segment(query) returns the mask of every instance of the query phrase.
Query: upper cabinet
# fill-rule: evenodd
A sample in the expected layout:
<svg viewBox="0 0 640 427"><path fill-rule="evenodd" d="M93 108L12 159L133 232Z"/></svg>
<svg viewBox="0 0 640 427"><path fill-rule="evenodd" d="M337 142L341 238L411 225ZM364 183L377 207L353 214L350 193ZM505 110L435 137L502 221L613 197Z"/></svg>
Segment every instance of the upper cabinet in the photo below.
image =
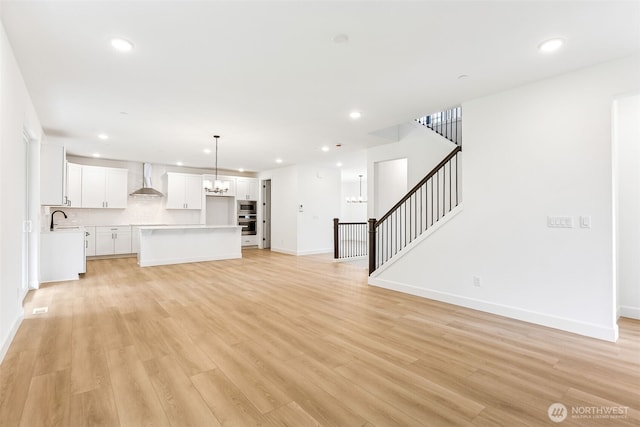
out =
<svg viewBox="0 0 640 427"><path fill-rule="evenodd" d="M166 209L202 209L203 179L201 175L177 173L168 172L167 175L167 200Z"/></svg>
<svg viewBox="0 0 640 427"><path fill-rule="evenodd" d="M66 155L65 148L61 146L42 144L40 150L40 205L57 206L65 205L65 169Z"/></svg>
<svg viewBox="0 0 640 427"><path fill-rule="evenodd" d="M67 163L66 174L65 206L72 207L82 207L82 166L77 164Z"/></svg>
<svg viewBox="0 0 640 427"><path fill-rule="evenodd" d="M236 198L239 200L258 200L258 183L257 179L253 178L236 178Z"/></svg>
<svg viewBox="0 0 640 427"><path fill-rule="evenodd" d="M128 195L127 190L128 169L109 168L93 166L82 166L81 204L85 208L126 208Z"/></svg>

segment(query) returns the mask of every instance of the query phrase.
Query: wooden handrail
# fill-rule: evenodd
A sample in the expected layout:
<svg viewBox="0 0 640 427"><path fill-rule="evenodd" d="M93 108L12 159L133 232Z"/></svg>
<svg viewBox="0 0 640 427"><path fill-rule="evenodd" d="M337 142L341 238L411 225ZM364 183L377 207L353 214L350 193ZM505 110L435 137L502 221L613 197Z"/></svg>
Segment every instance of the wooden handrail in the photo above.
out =
<svg viewBox="0 0 640 427"><path fill-rule="evenodd" d="M377 228L381 223L391 215L414 194L430 179L448 162L458 153L462 151L462 146L457 146L437 165L417 184L397 203L384 215L380 219L376 221L375 227Z"/></svg>

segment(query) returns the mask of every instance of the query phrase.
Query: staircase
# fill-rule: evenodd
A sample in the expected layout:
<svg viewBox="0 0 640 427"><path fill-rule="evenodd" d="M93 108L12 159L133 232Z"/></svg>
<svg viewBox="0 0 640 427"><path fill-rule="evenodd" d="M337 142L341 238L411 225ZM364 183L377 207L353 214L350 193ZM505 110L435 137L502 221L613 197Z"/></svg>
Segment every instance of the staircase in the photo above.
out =
<svg viewBox="0 0 640 427"><path fill-rule="evenodd" d="M455 148L379 220L369 219L368 227L369 233L369 275L381 267L424 233L431 230L461 203L460 183L462 140L462 113L460 107L456 107L419 118L415 121L456 144Z"/></svg>

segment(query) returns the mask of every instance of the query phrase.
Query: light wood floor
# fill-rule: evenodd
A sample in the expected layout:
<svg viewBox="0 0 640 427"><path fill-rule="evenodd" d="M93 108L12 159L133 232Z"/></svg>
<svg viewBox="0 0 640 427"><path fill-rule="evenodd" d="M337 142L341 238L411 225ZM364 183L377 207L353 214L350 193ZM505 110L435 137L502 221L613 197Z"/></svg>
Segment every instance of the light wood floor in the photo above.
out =
<svg viewBox="0 0 640 427"><path fill-rule="evenodd" d="M639 425L640 419L640 322L622 319L620 340L613 344L367 286L365 270L357 266L333 263L328 257L295 257L251 249L239 260L138 269L133 258L90 261L86 276L79 281L50 284L28 295L24 311L29 314L34 307L49 306L48 315L27 315L0 369L0 426L181 426L325 426L552 425L546 411L555 401L571 407L628 407L626 418L611 420L568 419L560 425Z"/></svg>

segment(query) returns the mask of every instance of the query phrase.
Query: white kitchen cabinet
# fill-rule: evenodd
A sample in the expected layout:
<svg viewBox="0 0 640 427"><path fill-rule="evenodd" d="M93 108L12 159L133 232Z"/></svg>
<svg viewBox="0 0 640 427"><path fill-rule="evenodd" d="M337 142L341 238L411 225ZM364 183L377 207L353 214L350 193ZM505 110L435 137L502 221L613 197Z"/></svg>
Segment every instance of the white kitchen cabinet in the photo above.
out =
<svg viewBox="0 0 640 427"><path fill-rule="evenodd" d="M236 183L234 177L226 176L218 176L218 180L228 187L228 191L221 194L211 192L206 189L212 189L215 182L215 175L203 175L203 187L207 196L223 196L234 197L236 194Z"/></svg>
<svg viewBox="0 0 640 427"><path fill-rule="evenodd" d="M42 232L40 236L40 282L47 282L73 280L77 280L80 274L86 272L85 255L84 230L81 228L72 230L61 230L53 232Z"/></svg>
<svg viewBox="0 0 640 427"><path fill-rule="evenodd" d="M257 179L253 178L236 178L236 198L239 200L251 200L258 201L258 183Z"/></svg>
<svg viewBox="0 0 640 427"><path fill-rule="evenodd" d="M167 173L167 198L166 209L202 209L203 180L201 175L174 173Z"/></svg>
<svg viewBox="0 0 640 427"><path fill-rule="evenodd" d="M40 204L47 206L64 206L65 184L65 168L66 156L65 147L47 144L42 144L40 148Z"/></svg>
<svg viewBox="0 0 640 427"><path fill-rule="evenodd" d="M96 256L96 227L92 226L85 226L85 244L86 256Z"/></svg>
<svg viewBox="0 0 640 427"><path fill-rule="evenodd" d="M110 168L94 166L82 166L82 184L81 189L82 207L87 208L120 208L122 209L127 207L127 186L128 170L124 169Z"/></svg>
<svg viewBox="0 0 640 427"><path fill-rule="evenodd" d="M65 206L70 207L82 207L82 166L77 164L67 163L66 174Z"/></svg>
<svg viewBox="0 0 640 427"><path fill-rule="evenodd" d="M131 226L115 226L111 227L107 226L97 226L95 233L95 256L108 255L127 254L132 253L131 236Z"/></svg>
<svg viewBox="0 0 640 427"><path fill-rule="evenodd" d="M248 246L257 246L258 242L257 235L242 235L241 244L243 247Z"/></svg>

